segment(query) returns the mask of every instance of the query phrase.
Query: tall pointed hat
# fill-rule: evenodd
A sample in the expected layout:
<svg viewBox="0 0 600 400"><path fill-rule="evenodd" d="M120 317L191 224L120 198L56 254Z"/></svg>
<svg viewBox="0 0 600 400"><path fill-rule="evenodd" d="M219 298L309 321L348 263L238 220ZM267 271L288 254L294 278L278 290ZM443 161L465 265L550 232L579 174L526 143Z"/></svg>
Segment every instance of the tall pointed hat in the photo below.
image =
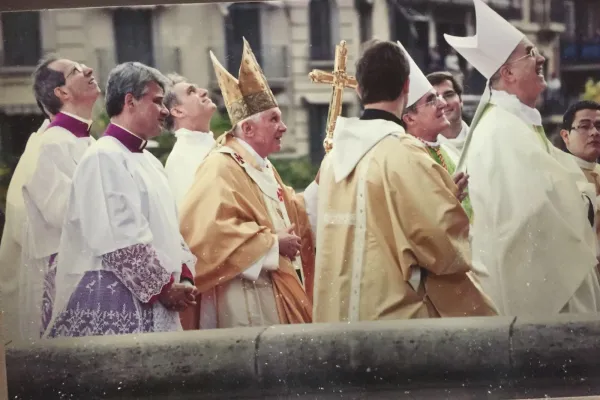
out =
<svg viewBox="0 0 600 400"><path fill-rule="evenodd" d="M409 84L408 101L406 107L412 106L414 104L424 95L432 89L433 87L410 55L399 41L397 41L398 46L402 49L409 62L410 69L409 80Z"/></svg>
<svg viewBox="0 0 600 400"><path fill-rule="evenodd" d="M249 44L245 38L243 38L243 48L239 73L239 78L237 79L226 70L211 51L210 55L218 82L219 87L220 87L232 126L245 119L251 116L278 106L267 80L251 49Z"/></svg>
<svg viewBox="0 0 600 400"><path fill-rule="evenodd" d="M514 27L481 0L474 0L476 23L476 35L468 37L458 37L444 34L445 40L488 80L471 123L460 158L456 167L457 174L463 170L473 132L491 98L490 79L508 59L514 50L526 36Z"/></svg>
<svg viewBox="0 0 600 400"><path fill-rule="evenodd" d="M481 0L474 0L476 20L476 35L468 37L458 37L444 34L445 40L475 68L484 76L488 79L503 65L520 42L524 39L525 35L513 26Z"/></svg>

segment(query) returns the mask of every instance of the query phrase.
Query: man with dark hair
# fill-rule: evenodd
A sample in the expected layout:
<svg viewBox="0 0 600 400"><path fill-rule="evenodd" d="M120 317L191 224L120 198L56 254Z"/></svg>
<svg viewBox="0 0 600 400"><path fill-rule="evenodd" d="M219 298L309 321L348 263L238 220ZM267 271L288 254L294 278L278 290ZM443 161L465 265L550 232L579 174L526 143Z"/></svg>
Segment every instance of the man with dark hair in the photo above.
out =
<svg viewBox="0 0 600 400"><path fill-rule="evenodd" d="M338 118L334 133L333 150L324 158L320 173L317 233L318 242L315 274L313 322L351 322L369 320L488 315L495 315L494 307L467 274L471 269L468 235L469 221L457 197L458 189L448 172L432 158L418 140L403 130L401 118L409 96L409 61L396 43L375 41L365 50L356 66L357 91L366 109L360 118Z"/></svg>
<svg viewBox="0 0 600 400"><path fill-rule="evenodd" d="M177 140L165 164L165 170L178 207L192 184L199 165L215 146L215 140L210 128L211 119L216 109L216 105L211 100L206 89L201 88L179 75L171 74L166 77L170 80L170 86L165 96L165 105L170 113L166 120L166 128L175 132Z"/></svg>
<svg viewBox="0 0 600 400"><path fill-rule="evenodd" d="M145 147L149 139L160 134L164 120L169 113L162 103L167 80L156 70L135 61L117 65L109 74L105 102L110 122L103 136L90 147L80 162L73 177L60 244L56 274L56 295L51 320L43 337L85 336L153 332L176 331L181 329L178 312L193 304L196 290L192 283L195 260L185 245L179 231L176 206L161 164Z"/></svg>
<svg viewBox="0 0 600 400"><path fill-rule="evenodd" d="M7 204L6 234L0 245L0 264L2 300L5 321L4 326L10 339L39 340L45 320L53 298L53 275L67 198L73 173L80 158L94 140L89 134L92 110L100 91L94 78L92 69L73 61L50 55L40 61L33 74L33 91L40 110L52 120L43 124L29 139L10 183ZM49 281L44 283L44 277L49 270Z"/></svg>
<svg viewBox="0 0 600 400"><path fill-rule="evenodd" d="M444 71L430 73L427 77L427 79L436 91L441 95L445 102L444 113L450 124L450 125L439 133L438 140L449 148L453 152L454 159L459 160L469 127L462 118L463 106L463 98L462 100L463 89L461 85L457 80L452 73Z"/></svg>
<svg viewBox="0 0 600 400"><path fill-rule="evenodd" d="M598 166L597 161L600 156L600 104L593 101L580 101L571 105L564 114L560 134L567 152L571 154L589 182L594 185L596 192L596 196L600 197L600 166ZM598 240L598 246L597 251L600 250L600 209L597 207L595 218L596 235Z"/></svg>

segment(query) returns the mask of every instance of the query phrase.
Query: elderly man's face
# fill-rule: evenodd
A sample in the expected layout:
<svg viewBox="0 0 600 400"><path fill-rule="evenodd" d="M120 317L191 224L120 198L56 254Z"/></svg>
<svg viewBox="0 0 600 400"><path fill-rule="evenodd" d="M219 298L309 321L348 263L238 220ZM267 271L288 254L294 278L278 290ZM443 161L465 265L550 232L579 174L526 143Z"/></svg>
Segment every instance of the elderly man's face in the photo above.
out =
<svg viewBox="0 0 600 400"><path fill-rule="evenodd" d="M508 61L507 65L512 72L513 79L515 84L520 87L522 91L536 96L540 95L546 87L546 83L543 70L545 59L529 39L524 39L517 47Z"/></svg>
<svg viewBox="0 0 600 400"><path fill-rule="evenodd" d="M281 150L281 142L283 134L288 130L281 118L281 113L280 108L276 107L262 113L258 121L249 121L249 127L245 131L246 139L252 146L258 154L264 157Z"/></svg>
<svg viewBox="0 0 600 400"><path fill-rule="evenodd" d="M163 103L164 93L163 89L155 82L151 82L147 87L146 93L138 100L132 99L132 105L131 109L132 115L132 120L135 125L134 130L144 135L146 139L157 136L161 133L165 120L169 113Z"/></svg>
<svg viewBox="0 0 600 400"><path fill-rule="evenodd" d="M443 97L436 92L435 89L432 89L419 99L415 106L417 110L409 112L402 117L407 126L407 131L411 134L427 141L434 141L439 133L450 126L450 124L446 116L445 111L447 104Z"/></svg>
<svg viewBox="0 0 600 400"><path fill-rule="evenodd" d="M48 67L49 68L62 73L65 77L65 85L55 89L55 92L60 99L64 103L70 102L74 103L85 102L94 102L100 94L100 89L95 79L92 69L86 66L67 59L59 59L49 64Z"/></svg>
<svg viewBox="0 0 600 400"><path fill-rule="evenodd" d="M562 130L561 135L565 143L567 148L573 155L589 162L595 162L600 156L600 110L584 109L576 112L573 123L570 130Z"/></svg>
<svg viewBox="0 0 600 400"><path fill-rule="evenodd" d="M179 104L173 108L173 116L181 118L188 118L196 120L203 120L210 119L216 110L216 106L210 98L206 89L200 88L196 85L188 82L179 82L173 87L178 100Z"/></svg>

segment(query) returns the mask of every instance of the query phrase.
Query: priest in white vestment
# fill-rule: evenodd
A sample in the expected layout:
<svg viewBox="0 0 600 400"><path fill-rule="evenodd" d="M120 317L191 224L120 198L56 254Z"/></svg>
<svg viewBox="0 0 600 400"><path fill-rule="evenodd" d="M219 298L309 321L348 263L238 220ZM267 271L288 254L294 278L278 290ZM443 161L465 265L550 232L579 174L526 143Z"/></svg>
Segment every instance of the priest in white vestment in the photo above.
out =
<svg viewBox="0 0 600 400"><path fill-rule="evenodd" d="M177 140L168 157L165 164L165 170L178 207L191 186L196 172L200 164L216 144L213 134L210 128L211 119L216 109L215 105L210 98L207 90L187 81L184 77L172 74L167 76L170 80L170 86L165 97L165 105L170 113L166 120L166 128L174 131Z"/></svg>
<svg viewBox="0 0 600 400"><path fill-rule="evenodd" d="M195 303L194 299L196 290L192 283L195 259L185 245L179 232L176 206L162 165L158 159L145 149L148 140L160 134L162 123L169 112L162 103L167 80L156 70L139 63L124 63L114 68L109 75L106 92L106 109L111 121L102 137L87 150L76 169L69 197L57 260L56 295L51 321L44 335L45 338L177 331L181 329L178 312Z"/></svg>
<svg viewBox="0 0 600 400"><path fill-rule="evenodd" d="M582 171L589 182L595 186L597 199L600 198L600 165L596 162L600 156L600 104L593 101L580 101L570 105L564 115L560 134L566 148ZM594 220L598 246L597 250L600 257L600 208L597 207Z"/></svg>
<svg viewBox="0 0 600 400"><path fill-rule="evenodd" d="M285 186L267 156L281 150L281 140L287 129L281 118L281 112L265 77L247 41L243 38L243 44L239 80L230 74L211 52L211 58L233 127L217 140L218 146L199 167L192 186L187 194L181 207L180 226L183 236L198 260L196 267L196 284L201 294L201 304L194 312L182 315L186 329L228 328L312 322L312 290L314 267L314 241L307 210L316 197L318 187L315 182L303 194L296 194L292 188Z"/></svg>
<svg viewBox="0 0 600 400"><path fill-rule="evenodd" d="M3 258L1 267L2 272L15 271L12 279L3 279L3 285L9 285L17 291L2 292L2 305L8 307L17 303L18 322L10 317L4 326L12 332L10 339L28 341L39 339L43 328L47 324L53 297L54 260L58 249L67 197L75 167L82 155L94 140L89 134L92 110L100 91L90 68L70 60L49 56L40 61L33 75L33 90L38 104L44 113L52 115L52 122L30 137L10 185L10 202L16 213L10 216L12 232L15 244L20 242L20 256L6 262ZM1 245L10 245L10 241Z"/></svg>
<svg viewBox="0 0 600 400"><path fill-rule="evenodd" d="M493 305L469 273L472 269L469 241L469 220L457 197L459 189L448 172L433 159L421 142L404 131L400 117L410 96L409 77L409 61L399 46L390 42L376 42L367 48L357 64L358 93L366 109L360 118L338 117L333 137L333 149L324 159L320 172L317 233L318 240L315 275L313 322L351 322L371 320L497 315Z"/></svg>
<svg viewBox="0 0 600 400"><path fill-rule="evenodd" d="M543 71L544 58L529 40L482 1L475 0L476 37L461 38L445 35L447 42L488 79L488 84L471 125L463 155L470 178L470 194L475 216L473 224L473 253L487 268L490 277L482 278L482 286L493 299L502 315L519 316L548 316L563 312L595 312L600 310L600 288L595 273L596 260L595 237L588 215L593 213L595 202L595 190L569 155L553 147L544 134L540 113L535 107L537 99L546 86Z"/></svg>
<svg viewBox="0 0 600 400"><path fill-rule="evenodd" d="M426 77L435 90L442 96L446 103L446 107L444 108L444 112L449 122L449 126L440 132L438 136L438 141L442 144L446 145L451 157L457 162L464 146L469 126L463 119L463 87L454 76L451 72L443 71L429 73Z"/></svg>

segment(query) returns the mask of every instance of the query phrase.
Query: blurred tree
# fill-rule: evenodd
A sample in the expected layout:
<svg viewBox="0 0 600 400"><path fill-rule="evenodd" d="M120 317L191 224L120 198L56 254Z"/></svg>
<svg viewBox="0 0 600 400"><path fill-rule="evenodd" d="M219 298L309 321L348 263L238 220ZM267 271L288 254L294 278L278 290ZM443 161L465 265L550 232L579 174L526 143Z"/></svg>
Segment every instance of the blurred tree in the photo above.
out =
<svg viewBox="0 0 600 400"><path fill-rule="evenodd" d="M582 100L589 100L593 101L600 102L600 81L594 82L591 78L587 80L584 88L584 92L581 97Z"/></svg>

